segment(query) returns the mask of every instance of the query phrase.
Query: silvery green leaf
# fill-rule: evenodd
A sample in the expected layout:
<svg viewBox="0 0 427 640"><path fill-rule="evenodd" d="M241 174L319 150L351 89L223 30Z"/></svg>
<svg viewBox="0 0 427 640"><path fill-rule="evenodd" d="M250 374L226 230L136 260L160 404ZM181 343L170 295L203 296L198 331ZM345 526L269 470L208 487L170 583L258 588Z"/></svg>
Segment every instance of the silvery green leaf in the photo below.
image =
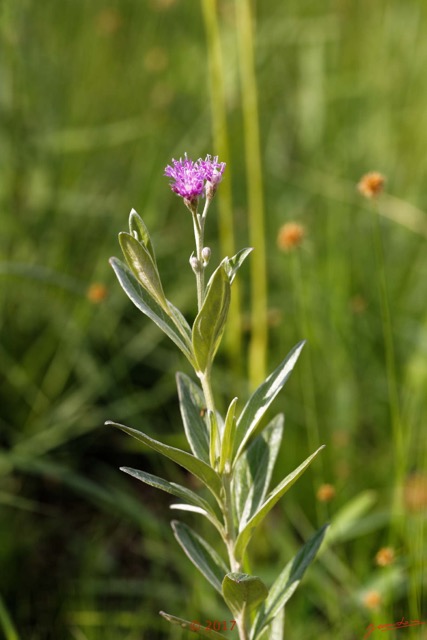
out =
<svg viewBox="0 0 427 640"><path fill-rule="evenodd" d="M271 404L283 387L287 380L297 360L304 345L304 341L297 344L291 351L284 360L255 391L249 399L244 408L237 422L234 451L236 451L235 461L237 460L247 445L249 440L254 433L260 421Z"/></svg>
<svg viewBox="0 0 427 640"><path fill-rule="evenodd" d="M315 533L309 541L305 543L292 560L286 566L274 583L271 588L268 596L256 618L253 628L253 636L254 640L258 637L265 627L270 624L275 617L285 605L295 591L303 576L307 568L314 559L325 535L328 525L325 525Z"/></svg>
<svg viewBox="0 0 427 640"><path fill-rule="evenodd" d="M218 499L221 491L222 484L218 475L209 465L195 457L189 453L162 443L151 438L142 432L132 428L108 420L105 425L111 425L118 428L139 440L151 448L169 458L189 471L203 482Z"/></svg>
<svg viewBox="0 0 427 640"><path fill-rule="evenodd" d="M135 209L132 209L130 213L129 220L129 224L130 234L135 237L141 243L142 243L149 253L155 265L156 261L154 250L148 229L142 219L136 211Z"/></svg>
<svg viewBox="0 0 427 640"><path fill-rule="evenodd" d="M235 547L235 555L238 560L242 558L247 545L255 530L272 508L279 500L291 487L307 468L318 454L325 446L322 446L310 456L284 479L267 497L263 504L240 531L236 540Z"/></svg>
<svg viewBox="0 0 427 640"><path fill-rule="evenodd" d="M221 593L221 584L224 577L228 570L223 560L211 546L188 526L178 521L173 521L171 523L175 537L186 554L193 563L218 592Z"/></svg>
<svg viewBox="0 0 427 640"><path fill-rule="evenodd" d="M278 613L270 624L263 628L262 632L256 636L256 640L284 640L285 612L284 606ZM254 634L255 630L254 626L250 636L250 640L254 640L255 636Z"/></svg>
<svg viewBox="0 0 427 640"><path fill-rule="evenodd" d="M266 496L282 439L284 420L283 414L278 414L268 425L259 436L255 438L237 462L233 477L233 485L237 515L241 529L245 526L252 516L256 513Z"/></svg>
<svg viewBox="0 0 427 640"><path fill-rule="evenodd" d="M210 369L214 357L219 345L224 329L230 302L230 285L228 277L223 267L220 265L214 273L207 291L203 305L194 321L192 334L193 350L197 363L199 372L203 373Z"/></svg>
<svg viewBox="0 0 427 640"><path fill-rule="evenodd" d="M207 628L194 621L190 622L175 616L173 616L162 611L160 611L160 615L172 624L176 625L188 631L196 634L200 637L207 638L213 640L227 640L227 637L217 632L210 628Z"/></svg>
<svg viewBox="0 0 427 640"><path fill-rule="evenodd" d="M184 354L192 365L195 366L190 338L178 331L170 316L166 314L162 308L138 282L134 275L126 265L116 258L111 258L110 263L114 270L121 286L127 295L137 308L150 318L180 349Z"/></svg>
<svg viewBox="0 0 427 640"><path fill-rule="evenodd" d="M229 406L226 417L222 437L219 470L222 474L227 465L231 466L231 461L233 445L233 440L236 424L235 412L238 399L236 396L232 401Z"/></svg>
<svg viewBox="0 0 427 640"><path fill-rule="evenodd" d="M201 389L185 374L178 372L176 376L180 408L183 423L186 436L194 455L205 462L209 463L209 435L206 423L203 416L206 411L204 395Z"/></svg>
<svg viewBox="0 0 427 640"><path fill-rule="evenodd" d="M243 573L235 572L230 572L224 578L222 584L222 594L228 606L235 616L239 616L241 613L245 614L265 600L268 594L268 589L259 577Z"/></svg>
<svg viewBox="0 0 427 640"><path fill-rule="evenodd" d="M140 284L156 301L168 315L170 313L157 268L147 248L142 244L132 235L126 232L119 233L119 241L127 263Z"/></svg>
<svg viewBox="0 0 427 640"><path fill-rule="evenodd" d="M143 471L126 467L122 467L120 470L136 478L144 483L173 495L193 505L209 514L216 519L216 515L209 503L194 492L187 488Z"/></svg>
<svg viewBox="0 0 427 640"><path fill-rule="evenodd" d="M253 251L253 248L245 248L241 250L231 258L225 258L222 262L229 278L231 285L238 271L242 265L247 256Z"/></svg>

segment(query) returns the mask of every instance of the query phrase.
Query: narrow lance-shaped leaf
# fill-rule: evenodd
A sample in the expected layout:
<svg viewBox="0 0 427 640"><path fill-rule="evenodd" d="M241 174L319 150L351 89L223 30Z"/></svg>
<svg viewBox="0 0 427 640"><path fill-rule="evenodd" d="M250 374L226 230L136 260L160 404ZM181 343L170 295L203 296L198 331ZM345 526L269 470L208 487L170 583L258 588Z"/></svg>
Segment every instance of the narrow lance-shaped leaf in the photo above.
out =
<svg viewBox="0 0 427 640"><path fill-rule="evenodd" d="M179 627L195 634L199 637L207 638L211 640L228 640L227 637L212 629L205 626L196 621L187 621L178 617L168 614L160 610L160 615L165 619L172 624L179 626Z"/></svg>
<svg viewBox="0 0 427 640"><path fill-rule="evenodd" d="M170 317L164 312L162 308L151 296L148 292L143 289L126 265L116 258L111 258L110 263L113 268L121 286L127 295L137 308L153 321L180 349L184 354L192 365L196 366L193 358L191 340L185 334L178 332L176 327Z"/></svg>
<svg viewBox="0 0 427 640"><path fill-rule="evenodd" d="M224 577L222 585L222 591L224 599L234 615L238 616L242 613L245 614L265 600L268 594L268 589L259 577L243 573L231 572Z"/></svg>
<svg viewBox="0 0 427 640"><path fill-rule="evenodd" d="M221 594L221 586L224 576L228 570L223 560L211 546L188 526L178 521L173 521L171 523L175 537L186 554L193 563L217 591Z"/></svg>
<svg viewBox="0 0 427 640"><path fill-rule="evenodd" d="M202 307L197 316L194 322L192 334L193 350L198 366L198 371L202 373L206 372L210 367L220 342L223 332L230 302L230 285L228 277L223 267L220 265L214 273Z"/></svg>
<svg viewBox="0 0 427 640"><path fill-rule="evenodd" d="M238 399L237 397L232 400L228 409L225 421L224 429L222 437L220 458L219 471L221 474L225 469L228 473L230 469L226 469L227 466L231 467L231 460L233 444L233 439L236 425L235 412Z"/></svg>
<svg viewBox="0 0 427 640"><path fill-rule="evenodd" d="M314 536L301 548L293 559L287 564L285 568L278 577L271 588L269 594L258 615L255 621L252 638L255 640L263 630L274 618L292 596L301 580L307 568L314 559L320 547L326 532L329 525L326 524L314 534Z"/></svg>
<svg viewBox="0 0 427 640"><path fill-rule="evenodd" d="M111 425L118 428L139 440L151 448L169 458L189 471L203 482L218 499L219 497L222 485L218 474L208 465L195 457L189 453L162 443L153 439L142 432L132 428L108 420L105 425Z"/></svg>
<svg viewBox="0 0 427 640"><path fill-rule="evenodd" d="M300 342L291 351L280 365L276 369L254 392L246 404L238 420L235 437L235 445L234 450L237 451L235 458L236 461L245 448L249 440L254 433L261 419L286 382L297 360L304 345L304 342Z"/></svg>
<svg viewBox="0 0 427 640"><path fill-rule="evenodd" d="M132 235L126 232L119 233L119 241L127 263L137 279L143 287L156 301L168 315L170 313L157 268L147 248L142 244Z"/></svg>
<svg viewBox="0 0 427 640"><path fill-rule="evenodd" d="M222 262L229 278L231 285L237 273L240 268L248 255L253 251L253 248L245 248L241 250L231 258L226 257Z"/></svg>
<svg viewBox="0 0 427 640"><path fill-rule="evenodd" d="M209 436L207 427L203 415L206 411L204 395L201 389L185 374L178 372L176 376L180 408L183 423L186 436L190 446L195 456L208 463L209 461Z"/></svg>
<svg viewBox="0 0 427 640"><path fill-rule="evenodd" d="M308 467L324 446L322 446L310 456L297 468L286 477L269 495L261 507L240 532L237 538L235 546L235 555L237 559L241 559L248 543L254 531L272 508L278 501L290 488Z"/></svg>
<svg viewBox="0 0 427 640"><path fill-rule="evenodd" d="M259 436L255 438L243 455L239 459L234 472L233 483L237 515L242 529L259 508L266 496L282 439L284 420L283 414L278 414L268 425Z"/></svg>
<svg viewBox="0 0 427 640"><path fill-rule="evenodd" d="M126 467L122 467L120 470L132 476L148 485L166 492L188 502L190 505L194 505L206 512L216 519L216 514L210 504L196 493L185 487L140 470Z"/></svg>
<svg viewBox="0 0 427 640"><path fill-rule="evenodd" d="M154 249L148 230L144 222L135 209L132 209L130 213L129 220L129 224L130 234L132 235L143 244L149 253L155 265L156 261Z"/></svg>

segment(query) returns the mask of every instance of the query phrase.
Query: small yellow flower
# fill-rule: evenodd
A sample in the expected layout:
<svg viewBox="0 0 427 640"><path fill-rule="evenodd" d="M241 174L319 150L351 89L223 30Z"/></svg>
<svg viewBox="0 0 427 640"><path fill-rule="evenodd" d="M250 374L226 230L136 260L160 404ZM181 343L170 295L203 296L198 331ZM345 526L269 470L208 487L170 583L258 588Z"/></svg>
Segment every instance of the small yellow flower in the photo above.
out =
<svg viewBox="0 0 427 640"><path fill-rule="evenodd" d="M95 304L102 302L107 297L108 293L107 287L101 283L92 283L89 287L86 292L86 296L89 301Z"/></svg>
<svg viewBox="0 0 427 640"><path fill-rule="evenodd" d="M305 235L305 230L303 226L294 222L290 222L283 225L279 230L277 238L277 244L279 249L283 250L288 251L300 246Z"/></svg>
<svg viewBox="0 0 427 640"><path fill-rule="evenodd" d="M395 559L395 550L391 547L383 547L376 553L375 557L375 561L377 565L382 567L387 566L393 563Z"/></svg>
<svg viewBox="0 0 427 640"><path fill-rule="evenodd" d="M365 593L363 599L363 603L365 607L371 610L378 609L382 602L382 597L380 593L376 591L372 590Z"/></svg>
<svg viewBox="0 0 427 640"><path fill-rule="evenodd" d="M364 175L359 182L357 186L359 192L365 197L370 199L380 194L383 190L385 182L385 177L378 172L371 172Z"/></svg>
<svg viewBox="0 0 427 640"><path fill-rule="evenodd" d="M316 494L317 498L320 502L329 502L335 497L336 493L335 487L331 484L326 483L321 485L318 489Z"/></svg>

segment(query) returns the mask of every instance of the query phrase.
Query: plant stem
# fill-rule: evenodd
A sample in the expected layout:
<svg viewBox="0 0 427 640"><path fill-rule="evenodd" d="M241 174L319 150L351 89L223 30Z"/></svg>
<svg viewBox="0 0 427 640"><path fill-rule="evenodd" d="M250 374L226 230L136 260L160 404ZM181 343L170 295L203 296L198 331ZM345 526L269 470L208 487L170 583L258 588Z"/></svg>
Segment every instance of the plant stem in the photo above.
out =
<svg viewBox="0 0 427 640"><path fill-rule="evenodd" d="M196 251L196 257L199 264L198 268L194 270L196 277L198 310L199 312L203 304L205 292L204 289L204 270L205 268L203 256L204 240L204 229L207 213L210 203L210 199L206 198L204 209L201 215L196 211L192 211Z"/></svg>
<svg viewBox="0 0 427 640"><path fill-rule="evenodd" d="M227 120L226 93L224 67L217 0L203 0L202 5L206 35L208 78L210 92L212 131L215 153L228 163L230 155L229 144L229 134ZM234 291L230 304L227 325L224 338L231 368L240 376L243 358L242 351L242 324L240 306L240 284L237 278L233 285ZM219 238L222 255L233 256L236 252L232 213L233 209L231 185L232 181L231 168L227 167L228 178L223 183L221 187L221 196L218 202L218 212Z"/></svg>

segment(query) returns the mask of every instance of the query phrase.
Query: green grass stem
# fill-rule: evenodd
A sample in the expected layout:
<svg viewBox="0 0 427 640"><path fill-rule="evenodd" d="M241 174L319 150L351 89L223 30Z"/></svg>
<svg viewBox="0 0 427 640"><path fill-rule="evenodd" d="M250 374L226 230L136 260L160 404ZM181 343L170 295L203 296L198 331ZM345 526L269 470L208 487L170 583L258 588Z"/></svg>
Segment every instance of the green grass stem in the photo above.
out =
<svg viewBox="0 0 427 640"><path fill-rule="evenodd" d="M249 349L249 382L252 387L257 386L266 376L267 351L268 341L267 308L266 240L265 235L265 219L261 149L258 104L258 94L255 61L254 22L250 0L236 0L235 7L237 27L236 31L239 55L239 68L241 85L245 147L246 174L248 201L249 231L250 244L255 248L251 262L251 337Z"/></svg>

